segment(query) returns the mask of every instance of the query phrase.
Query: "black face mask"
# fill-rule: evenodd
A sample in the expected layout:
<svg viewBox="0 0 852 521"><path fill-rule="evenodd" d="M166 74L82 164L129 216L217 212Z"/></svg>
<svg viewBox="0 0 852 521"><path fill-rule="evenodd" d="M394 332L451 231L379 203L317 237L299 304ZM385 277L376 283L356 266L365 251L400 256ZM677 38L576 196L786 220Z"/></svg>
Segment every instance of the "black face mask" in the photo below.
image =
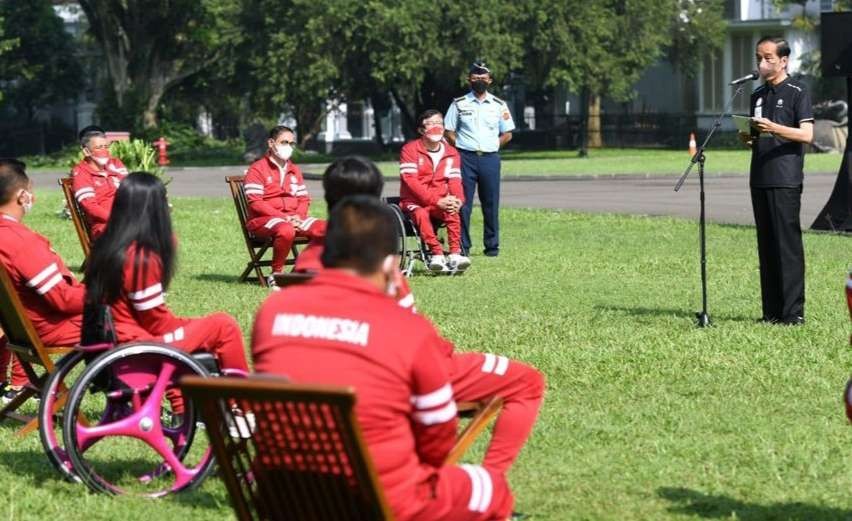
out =
<svg viewBox="0 0 852 521"><path fill-rule="evenodd" d="M478 80L469 83L473 91L477 94L482 94L486 92L487 88L487 83L482 80Z"/></svg>

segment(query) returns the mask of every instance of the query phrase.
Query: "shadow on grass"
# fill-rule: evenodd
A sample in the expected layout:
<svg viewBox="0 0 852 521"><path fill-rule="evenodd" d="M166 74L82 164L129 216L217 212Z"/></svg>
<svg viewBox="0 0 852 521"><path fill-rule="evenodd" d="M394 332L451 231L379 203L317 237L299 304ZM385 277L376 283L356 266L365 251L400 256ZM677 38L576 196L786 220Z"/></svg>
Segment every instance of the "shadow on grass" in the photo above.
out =
<svg viewBox="0 0 852 521"><path fill-rule="evenodd" d="M256 280L247 282L241 282L239 279L239 275L224 274L218 273L203 273L201 274L193 275L193 279L208 282L220 282L236 284L243 284L252 283L257 284Z"/></svg>
<svg viewBox="0 0 852 521"><path fill-rule="evenodd" d="M852 510L795 502L787 502L764 504L751 503L723 495L712 495L681 487L664 487L657 490L657 495L675 504L668 508L669 512L696 516L707 519L736 519L744 521L783 520L846 520L852 517Z"/></svg>
<svg viewBox="0 0 852 521"><path fill-rule="evenodd" d="M690 320L695 320L695 310L683 309L661 308L651 308L639 306L597 305L593 307L597 310L613 312L625 314L636 317L643 317L650 316L663 317L686 318ZM712 321L754 322L757 318L748 316L737 316L721 314L720 315L714 314L711 309L709 313Z"/></svg>
<svg viewBox="0 0 852 521"><path fill-rule="evenodd" d="M0 467L5 467L5 474L18 476L24 480L29 480L32 484L40 487L46 484L69 484L75 491L88 492L88 488L82 483L73 484L52 467L44 453L38 450L29 449L0 451ZM223 502L210 492L196 488L190 491L168 496L171 500L195 508L203 508L215 510L223 509ZM139 460L118 460L107 465L101 465L100 470L113 477L134 467L142 467L147 469L151 466L149 461ZM214 473L206 479L218 479Z"/></svg>

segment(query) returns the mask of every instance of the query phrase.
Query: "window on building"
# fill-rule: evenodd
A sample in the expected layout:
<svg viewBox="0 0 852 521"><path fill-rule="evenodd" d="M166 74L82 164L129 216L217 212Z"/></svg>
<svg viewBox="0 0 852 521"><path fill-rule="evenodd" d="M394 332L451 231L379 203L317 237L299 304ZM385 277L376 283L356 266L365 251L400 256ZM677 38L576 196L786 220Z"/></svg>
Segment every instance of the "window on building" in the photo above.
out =
<svg viewBox="0 0 852 521"><path fill-rule="evenodd" d="M753 39L751 34L735 34L731 36L732 68L732 79L739 78L748 74L755 69ZM735 100L733 111L742 113L748 111L748 102L751 89L751 83L746 83L742 95Z"/></svg>
<svg viewBox="0 0 852 521"><path fill-rule="evenodd" d="M834 1L832 0L820 0L820 10L823 11L833 11L834 5L833 7Z"/></svg>
<svg viewBox="0 0 852 521"><path fill-rule="evenodd" d="M722 52L718 51L707 56L704 60L702 70L702 77L703 107L704 111L711 112L717 111L722 108L724 103L722 90L723 76L722 65L723 61Z"/></svg>

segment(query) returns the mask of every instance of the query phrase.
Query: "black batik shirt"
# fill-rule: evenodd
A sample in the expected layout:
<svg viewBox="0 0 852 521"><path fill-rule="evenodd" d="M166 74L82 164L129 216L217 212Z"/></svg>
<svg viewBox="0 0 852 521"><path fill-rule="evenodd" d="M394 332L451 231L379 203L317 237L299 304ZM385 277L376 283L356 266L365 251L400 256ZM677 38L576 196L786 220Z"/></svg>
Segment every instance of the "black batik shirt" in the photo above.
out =
<svg viewBox="0 0 852 521"><path fill-rule="evenodd" d="M803 183L804 144L787 140L772 134L761 134L758 138L758 130L752 129L753 141L750 174L750 186L758 188L785 187L798 187ZM766 83L752 93L750 105L750 115L754 117L762 117L784 126L798 128L802 122L814 121L810 94L801 83L791 80L789 77L776 86Z"/></svg>

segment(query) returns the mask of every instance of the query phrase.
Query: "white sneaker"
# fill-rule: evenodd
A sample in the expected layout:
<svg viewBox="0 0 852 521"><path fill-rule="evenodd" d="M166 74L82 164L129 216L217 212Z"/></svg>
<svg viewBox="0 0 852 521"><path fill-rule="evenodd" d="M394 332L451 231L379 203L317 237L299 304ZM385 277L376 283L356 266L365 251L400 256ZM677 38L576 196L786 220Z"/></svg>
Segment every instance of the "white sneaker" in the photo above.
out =
<svg viewBox="0 0 852 521"><path fill-rule="evenodd" d="M456 253L451 253L448 257L448 261L450 269L458 271L463 271L470 267L471 263L470 259L463 255Z"/></svg>
<svg viewBox="0 0 852 521"><path fill-rule="evenodd" d="M229 437L236 439L250 439L256 428L256 422L254 414L250 412L244 414L238 410L233 410L227 418Z"/></svg>
<svg viewBox="0 0 852 521"><path fill-rule="evenodd" d="M270 274L267 278L267 284L270 290L273 291L280 291L281 288L277 286L275 279L274 274Z"/></svg>
<svg viewBox="0 0 852 521"><path fill-rule="evenodd" d="M428 265L428 270L435 272L441 272L448 271L448 267L444 255L438 255L436 254L431 256Z"/></svg>

